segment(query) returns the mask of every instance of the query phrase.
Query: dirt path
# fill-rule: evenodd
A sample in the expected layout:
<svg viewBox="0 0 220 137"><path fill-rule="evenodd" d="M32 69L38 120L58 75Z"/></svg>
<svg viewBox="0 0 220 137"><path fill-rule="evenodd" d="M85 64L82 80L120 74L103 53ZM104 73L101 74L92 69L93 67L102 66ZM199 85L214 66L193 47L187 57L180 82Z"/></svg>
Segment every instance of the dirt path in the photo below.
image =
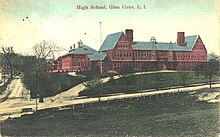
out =
<svg viewBox="0 0 220 137"><path fill-rule="evenodd" d="M24 88L20 78L19 78L17 79L12 80L10 84L7 87L7 88L0 97L0 101L1 99L5 100L2 102L14 99L19 99L17 98L24 99L30 98L29 91Z"/></svg>
<svg viewBox="0 0 220 137"><path fill-rule="evenodd" d="M34 101L30 101L30 95L29 91L25 88L24 87L22 83L20 78L15 78L17 79L13 79L9 85L8 84L7 88L0 97L0 114L5 114L9 113L20 112L23 107L34 106Z"/></svg>

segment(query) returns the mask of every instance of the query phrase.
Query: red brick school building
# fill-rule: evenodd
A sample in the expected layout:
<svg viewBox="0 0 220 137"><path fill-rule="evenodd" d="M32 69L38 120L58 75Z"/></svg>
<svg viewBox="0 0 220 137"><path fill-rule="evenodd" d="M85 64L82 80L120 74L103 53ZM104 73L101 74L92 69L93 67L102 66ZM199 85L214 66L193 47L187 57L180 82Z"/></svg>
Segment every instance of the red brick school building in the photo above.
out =
<svg viewBox="0 0 220 137"><path fill-rule="evenodd" d="M47 72L76 72L80 71L91 70L98 66L100 69L100 74L106 74L110 72L120 73L124 68L130 68L136 71L142 71L165 70L193 70L198 64L202 63L207 62L207 52L206 48L199 35L185 36L185 32L177 32L177 40L175 43L169 42L157 42L155 37L151 37L149 42L139 41L133 41L133 29L126 29L125 32L119 32L108 35L100 47L99 51L97 51L87 45L83 45L82 41L78 42L78 48L72 47L68 53L58 58L57 60L48 62L47 67Z"/></svg>

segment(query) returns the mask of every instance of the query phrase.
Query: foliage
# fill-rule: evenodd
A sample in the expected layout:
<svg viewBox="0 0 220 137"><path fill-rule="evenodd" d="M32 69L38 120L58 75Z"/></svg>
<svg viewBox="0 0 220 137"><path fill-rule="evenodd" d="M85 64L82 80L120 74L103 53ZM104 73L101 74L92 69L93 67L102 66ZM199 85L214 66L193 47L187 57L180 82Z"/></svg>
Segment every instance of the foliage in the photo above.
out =
<svg viewBox="0 0 220 137"><path fill-rule="evenodd" d="M43 41L41 42L36 44L33 48L35 55L33 56L23 56L18 54L12 53L14 54L10 54L10 61L12 68L17 70L18 72L22 72L22 79L24 84L31 92L31 98L40 98L39 102L43 102L43 97L54 95L61 92L66 90L81 82L85 80L85 78L78 78L69 76L66 74L59 73L57 74L50 74L45 71L46 64L47 60L46 58L54 54L52 53L58 49L55 43L51 41Z"/></svg>
<svg viewBox="0 0 220 137"><path fill-rule="evenodd" d="M31 91L33 96L38 97L39 95L39 102L44 102L43 99L43 98L45 95L46 91L48 91L48 85L50 84L48 78L49 80L49 75L46 71L45 69L46 65L46 58L50 56L55 50L56 52L56 44L52 41L47 41L43 40L35 45L33 48L34 54L34 59L32 63L32 67L26 74L24 71L24 80L25 78L27 88Z"/></svg>
<svg viewBox="0 0 220 137"><path fill-rule="evenodd" d="M87 80L87 78L79 77L72 77L65 73L50 74L45 71L46 63L47 62L46 58L53 55L53 52L59 49L54 42L50 41L42 41L34 46L33 49L36 55L32 56L25 56L18 54L14 53L13 48L4 48L2 49L6 52L2 55L3 61L11 68L12 72L13 72L11 76L15 74L21 74L22 78L22 81L28 90L29 89L31 92L31 98L40 98L39 102L43 102L43 97L50 96L57 94L70 88L83 81ZM9 63L10 65L7 64ZM13 73L16 72L18 73Z"/></svg>
<svg viewBox="0 0 220 137"><path fill-rule="evenodd" d="M178 81L178 86L182 86L186 85L186 82L189 76L189 73L185 72L179 71L178 75L176 77L177 83Z"/></svg>
<svg viewBox="0 0 220 137"><path fill-rule="evenodd" d="M196 68L196 74L199 75L203 75L207 81L208 78L210 86L211 89L211 84L213 77L217 75L219 70L219 61L215 59L213 59L208 62L201 64L199 64Z"/></svg>
<svg viewBox="0 0 220 137"><path fill-rule="evenodd" d="M85 85L87 87L87 91L86 89L88 96L92 96L91 95L90 93L92 89L93 91L92 90L93 94L95 92L98 96L99 98L100 96L99 88L101 84L101 83L99 78L96 78L92 80L87 82Z"/></svg>
<svg viewBox="0 0 220 137"><path fill-rule="evenodd" d="M80 74L86 77L88 77L86 78L92 80L95 79L102 77L101 75L100 77L100 70L99 66L96 66L91 69L93 70L87 70L79 72L76 73L79 74Z"/></svg>
<svg viewBox="0 0 220 137"><path fill-rule="evenodd" d="M41 96L43 97L50 96L57 94L63 91L65 91L82 82L88 79L81 77L74 77L70 76L66 73L46 73L44 69L44 64L43 64L40 66L36 66L36 62L39 61L39 62L43 62L42 60L40 61L34 56L20 56L20 63L18 63L16 68L23 72L23 82L27 88L31 91L31 97L34 98Z"/></svg>

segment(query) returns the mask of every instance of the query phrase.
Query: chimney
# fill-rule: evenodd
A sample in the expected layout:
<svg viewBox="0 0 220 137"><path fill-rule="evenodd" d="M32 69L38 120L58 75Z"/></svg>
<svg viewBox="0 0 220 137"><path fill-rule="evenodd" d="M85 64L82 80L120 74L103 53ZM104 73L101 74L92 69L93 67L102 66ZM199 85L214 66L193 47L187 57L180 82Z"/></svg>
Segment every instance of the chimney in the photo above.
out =
<svg viewBox="0 0 220 137"><path fill-rule="evenodd" d="M126 29L125 32L125 34L129 43L132 43L133 41L133 30L131 29Z"/></svg>
<svg viewBox="0 0 220 137"><path fill-rule="evenodd" d="M76 50L75 49L75 44L72 45L74 46L70 46L70 48L69 52Z"/></svg>
<svg viewBox="0 0 220 137"><path fill-rule="evenodd" d="M184 33L186 32L177 32L177 45L181 46L185 46L185 34Z"/></svg>

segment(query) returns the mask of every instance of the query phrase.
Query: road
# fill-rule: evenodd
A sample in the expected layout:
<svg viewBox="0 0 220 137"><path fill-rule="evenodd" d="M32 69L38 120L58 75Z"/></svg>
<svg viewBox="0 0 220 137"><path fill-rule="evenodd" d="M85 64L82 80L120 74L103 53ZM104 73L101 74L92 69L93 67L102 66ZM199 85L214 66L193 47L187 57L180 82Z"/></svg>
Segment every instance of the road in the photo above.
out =
<svg viewBox="0 0 220 137"><path fill-rule="evenodd" d="M0 114L9 113L20 112L22 107L28 107L30 105L34 105L34 101L30 101L30 95L29 91L24 88L20 78L15 78L17 79L12 80L10 84L7 87L7 88L0 97Z"/></svg>
<svg viewBox="0 0 220 137"><path fill-rule="evenodd" d="M36 107L35 100L30 100L30 95L28 90L26 90L21 82L21 79L17 78L19 79L14 79L8 87L4 94L0 96L0 120L7 119L10 113L10 117L20 117L22 113L20 113L23 108L32 108L34 111ZM84 83L82 83L78 85L67 91L57 95L53 97L49 97L44 99L45 103L38 103L38 109L43 109L59 107L76 104L89 103L94 102L98 102L100 98L90 98L82 99L78 98L78 99L74 98L79 94L77 93L85 88ZM123 94L117 94L109 96L101 97L100 100L103 101L126 98L145 96L152 96L156 95L163 96L162 94L182 92L188 92L204 88L209 88L209 85L203 85L201 86L189 87L185 87L177 89L169 89L157 91L142 91L141 93ZM220 87L220 84L213 84L212 88L213 87ZM220 102L220 98L218 101Z"/></svg>
<svg viewBox="0 0 220 137"><path fill-rule="evenodd" d="M118 94L110 96L101 97L100 100L102 101L106 101L110 100L119 99L135 97L153 96L158 95L162 96L162 94L167 94L167 93L171 94L181 92L189 92L194 91L199 89L208 88L209 88L209 85L201 85L203 86L188 87L184 87L177 89L171 89L156 91L148 91L139 93L125 94ZM95 98L77 99L68 100L62 101L64 100L57 100L54 102L50 104L50 107L59 107L66 105L70 105L83 103L98 102L99 100L99 98L97 97ZM212 87L220 87L220 84L213 84ZM220 103L220 100L219 101Z"/></svg>

